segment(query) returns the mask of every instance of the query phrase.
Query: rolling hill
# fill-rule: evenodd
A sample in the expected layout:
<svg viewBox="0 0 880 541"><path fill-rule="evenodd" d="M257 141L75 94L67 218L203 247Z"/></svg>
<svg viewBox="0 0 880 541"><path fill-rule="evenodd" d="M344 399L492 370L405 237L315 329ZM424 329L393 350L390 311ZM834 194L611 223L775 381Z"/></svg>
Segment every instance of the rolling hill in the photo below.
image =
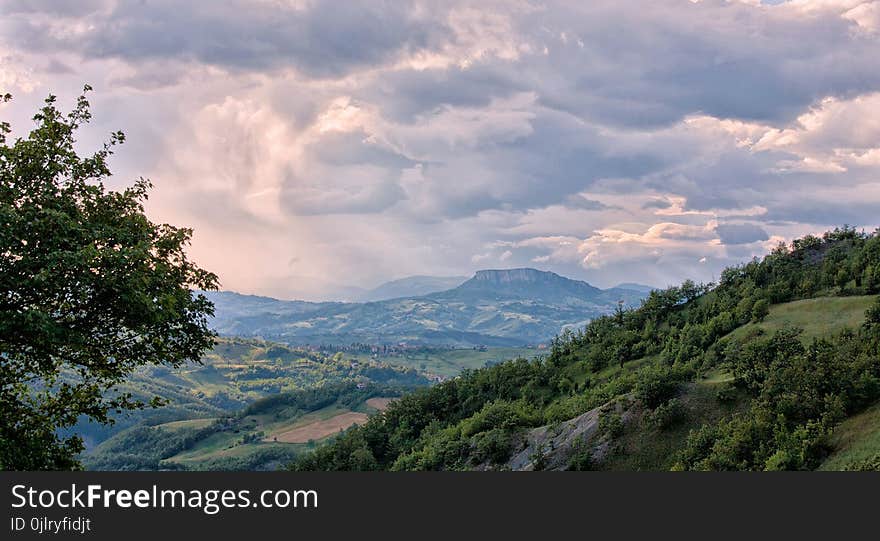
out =
<svg viewBox="0 0 880 541"><path fill-rule="evenodd" d="M256 337L296 344L349 343L412 343L466 347L477 345L498 346L519 346L546 342L568 327L581 327L593 318L613 312L621 301L626 305L636 304L645 294L641 292L622 289L601 290L585 282L568 279L554 273L532 269L480 270L475 276L454 288L425 295L362 303L312 303L300 301L284 301L225 292L209 295L216 306L215 327L222 335Z"/></svg>
<svg viewBox="0 0 880 541"><path fill-rule="evenodd" d="M323 387L346 390L328 394L329 404L354 387L357 392L368 390L375 395L398 394L401 390L428 385L431 377L428 372L371 359L346 357L341 353L330 355L257 340L221 339L200 363L173 369L165 367L143 367L115 390L130 393L137 399L147 403L156 396L163 402L162 407L137 410L117 416L113 425L99 425L83 421L72 430L83 438L88 448L82 460L87 467L102 469L156 469L159 459L153 459L173 448L190 449L199 434L218 432L205 430L214 420L231 418L267 398L299 393L316 393ZM311 411L311 405L304 410L279 411L275 424L283 424ZM138 438L145 439L141 450L133 454ZM257 445L255 449L263 453L267 448ZM260 421L261 430L266 426L274 424ZM247 427L253 433L257 428Z"/></svg>

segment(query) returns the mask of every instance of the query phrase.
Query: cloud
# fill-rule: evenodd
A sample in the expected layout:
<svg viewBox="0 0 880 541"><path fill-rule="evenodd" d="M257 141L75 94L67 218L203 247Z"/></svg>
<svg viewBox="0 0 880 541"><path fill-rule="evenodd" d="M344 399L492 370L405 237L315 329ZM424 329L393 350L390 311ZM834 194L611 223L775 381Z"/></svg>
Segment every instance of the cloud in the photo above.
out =
<svg viewBox="0 0 880 541"><path fill-rule="evenodd" d="M334 3L320 0L197 2L102 0L69 3L0 1L0 85L17 95L2 111L22 130L44 94L55 92L68 104L85 81L94 85L95 123L79 142L93 149L110 130L125 129L129 141L113 159L117 187L142 174L157 184L148 209L155 218L195 227L194 256L222 277L225 287L282 296L329 297L351 285L365 286L408 274L464 275L481 266L536 265L604 285L627 281L667 284L687 277L710 281L724 266L757 255L782 239L844 223L873 227L880 198L880 95L878 1L798 0L780 3L707 1L467 2Z"/></svg>
<svg viewBox="0 0 880 541"><path fill-rule="evenodd" d="M763 228L757 225L748 223L738 224L731 223L729 224L719 224L715 227L715 231L723 244L749 244L754 242L765 241L769 239L769 236Z"/></svg>
<svg viewBox="0 0 880 541"><path fill-rule="evenodd" d="M592 211L608 209L610 207L599 201L589 199L579 194L571 194L564 199L564 204L567 208Z"/></svg>
<svg viewBox="0 0 880 541"><path fill-rule="evenodd" d="M393 59L402 52L427 48L442 31L442 24L430 17L420 17L412 2L397 2L378 5L372 2L350 2L341 10L332 2L301 2L237 1L221 3L206 1L180 3L171 0L133 1L119 0L98 13L90 13L95 5L59 10L56 2L43 2L23 9L20 3L12 3L7 12L13 19L7 24L8 32L26 48L39 51L74 50L88 58L115 58L133 62L167 59L211 65L235 71L292 68L314 77L341 77L354 70L370 67ZM58 19L58 16L88 16L88 25L79 17Z"/></svg>

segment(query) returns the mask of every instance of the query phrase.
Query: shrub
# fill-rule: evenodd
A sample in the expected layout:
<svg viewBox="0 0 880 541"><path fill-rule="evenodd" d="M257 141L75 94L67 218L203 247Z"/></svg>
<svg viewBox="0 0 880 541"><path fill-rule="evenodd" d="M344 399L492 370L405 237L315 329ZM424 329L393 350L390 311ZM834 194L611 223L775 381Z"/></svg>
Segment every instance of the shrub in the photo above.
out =
<svg viewBox="0 0 880 541"><path fill-rule="evenodd" d="M673 398L656 408L645 417L649 424L662 430L672 426L683 419L686 413L685 409L678 398Z"/></svg>
<svg viewBox="0 0 880 541"><path fill-rule="evenodd" d="M678 378L673 370L666 368L650 368L641 372L635 386L635 397L645 405L648 409L654 409L677 394L680 385Z"/></svg>

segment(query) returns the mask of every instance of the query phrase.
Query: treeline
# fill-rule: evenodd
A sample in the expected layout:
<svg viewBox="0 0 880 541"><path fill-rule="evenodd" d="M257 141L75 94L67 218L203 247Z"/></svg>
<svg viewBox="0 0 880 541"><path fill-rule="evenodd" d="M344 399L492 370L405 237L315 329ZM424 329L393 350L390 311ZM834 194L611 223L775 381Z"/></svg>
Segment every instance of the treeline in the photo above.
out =
<svg viewBox="0 0 880 541"><path fill-rule="evenodd" d="M750 406L724 423L698 430L688 439L677 466L698 469L791 469L815 467L825 451L822 445L830 428L845 416L880 398L880 366L878 362L875 315L880 309L871 310L863 328L803 347L795 331L787 331L740 348L724 337L742 325L765 318L772 304L813 297L875 294L880 290L880 237L843 226L820 237L808 236L778 247L767 256L723 271L719 284L684 282L681 286L653 292L638 307L595 319L579 332L566 332L554 340L548 356L532 361L519 359L463 374L457 379L403 397L381 415L290 465L297 470L459 469L500 465L512 454L520 433L527 428L569 419L621 396L630 396L651 412L673 411L671 404L683 385L713 368L723 367L733 372L735 386L748 391ZM638 369L607 374L612 367L639 365Z"/></svg>

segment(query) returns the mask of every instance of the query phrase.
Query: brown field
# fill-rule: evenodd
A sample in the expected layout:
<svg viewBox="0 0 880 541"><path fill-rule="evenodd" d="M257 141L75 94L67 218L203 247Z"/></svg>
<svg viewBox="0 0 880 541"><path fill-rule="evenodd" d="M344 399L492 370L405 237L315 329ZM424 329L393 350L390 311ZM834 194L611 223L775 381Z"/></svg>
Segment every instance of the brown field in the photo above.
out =
<svg viewBox="0 0 880 541"><path fill-rule="evenodd" d="M356 424L360 425L365 423L369 417L365 414L356 412L347 412L335 416L325 420L318 421L278 434L277 441L287 443L306 443L311 440L318 440L335 434Z"/></svg>
<svg viewBox="0 0 880 541"><path fill-rule="evenodd" d="M380 411L383 411L388 408L389 403L396 399L393 398L379 397L371 398L366 401L366 405Z"/></svg>

